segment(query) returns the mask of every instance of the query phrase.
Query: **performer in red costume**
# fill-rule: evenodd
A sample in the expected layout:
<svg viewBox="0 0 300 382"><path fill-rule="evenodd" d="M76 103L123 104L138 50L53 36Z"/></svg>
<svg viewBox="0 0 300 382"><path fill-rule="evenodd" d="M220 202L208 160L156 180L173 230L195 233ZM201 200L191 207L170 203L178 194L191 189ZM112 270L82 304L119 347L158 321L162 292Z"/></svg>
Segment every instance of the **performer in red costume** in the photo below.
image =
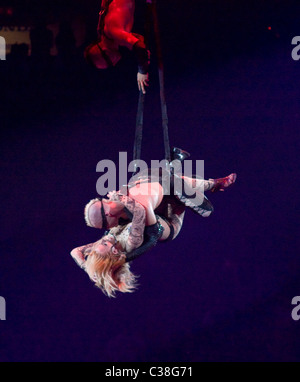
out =
<svg viewBox="0 0 300 382"><path fill-rule="evenodd" d="M147 49L144 41L144 37L138 34L132 33L132 29L134 21L135 4L135 0L102 0L98 29L98 40L89 45L85 50L85 58L94 66L99 69L105 69L116 65L122 57L119 51L119 46L126 47L135 53L138 64L138 72L137 76L138 88L146 93L145 87L149 85L149 63L150 53Z"/></svg>

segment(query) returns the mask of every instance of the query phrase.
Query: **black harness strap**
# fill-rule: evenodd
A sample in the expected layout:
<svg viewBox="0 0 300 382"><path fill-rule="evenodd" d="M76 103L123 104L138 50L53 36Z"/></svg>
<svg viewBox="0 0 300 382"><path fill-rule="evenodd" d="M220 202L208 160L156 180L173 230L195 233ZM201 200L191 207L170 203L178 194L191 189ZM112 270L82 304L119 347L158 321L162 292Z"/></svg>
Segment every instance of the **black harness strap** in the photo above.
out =
<svg viewBox="0 0 300 382"><path fill-rule="evenodd" d="M103 229L108 230L108 224L104 209L103 202L103 198L101 197L99 197L98 200L101 201L101 208L102 224L102 228L105 228Z"/></svg>
<svg viewBox="0 0 300 382"><path fill-rule="evenodd" d="M135 142L134 146L133 159L136 160L140 160L141 158L141 148L143 132L143 123L145 96L142 91L140 91L138 104L138 108L136 120ZM137 166L135 166L135 171L133 172L136 172L137 168Z"/></svg>
<svg viewBox="0 0 300 382"><path fill-rule="evenodd" d="M139 96L136 123L135 140L134 145L133 156L133 160L136 161L141 159L141 149L143 133L144 112L145 96L141 90ZM149 46L150 35L151 29L151 18L152 14L151 5L151 0L147 0L146 16L145 23L145 42L146 46ZM134 174L136 171L138 166L136 164Z"/></svg>

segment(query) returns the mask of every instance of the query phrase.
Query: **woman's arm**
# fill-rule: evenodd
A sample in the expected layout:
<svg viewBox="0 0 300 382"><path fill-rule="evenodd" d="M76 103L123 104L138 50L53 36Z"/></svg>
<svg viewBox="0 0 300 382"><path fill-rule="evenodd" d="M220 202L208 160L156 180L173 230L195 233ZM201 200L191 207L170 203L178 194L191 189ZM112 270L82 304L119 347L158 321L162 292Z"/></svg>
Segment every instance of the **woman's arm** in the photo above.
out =
<svg viewBox="0 0 300 382"><path fill-rule="evenodd" d="M146 209L142 205L131 198L124 196L122 202L124 205L125 211L128 217L132 219L132 223L129 236L126 245L126 251L130 252L131 251L141 246L144 240L144 232L146 221Z"/></svg>
<svg viewBox="0 0 300 382"><path fill-rule="evenodd" d="M172 240L176 238L180 231L182 226L185 212L185 206L181 204L176 203L173 205L169 204L169 212L168 214L170 217L163 218L157 215L155 217L155 223L152 225L147 225L145 229L145 239L143 245L136 249L126 255L126 263L134 260L152 248L156 245L158 241L163 241ZM152 212L151 207L147 212L152 220Z"/></svg>
<svg viewBox="0 0 300 382"><path fill-rule="evenodd" d="M86 255L91 252L91 249L94 244L95 243L91 243L74 249L70 253L74 260L80 268L84 269L85 257Z"/></svg>
<svg viewBox="0 0 300 382"><path fill-rule="evenodd" d="M145 236L144 243L138 248L129 253L127 253L126 258L126 262L129 262L134 260L155 246L162 235L164 229L158 221L154 225L148 226L145 229Z"/></svg>

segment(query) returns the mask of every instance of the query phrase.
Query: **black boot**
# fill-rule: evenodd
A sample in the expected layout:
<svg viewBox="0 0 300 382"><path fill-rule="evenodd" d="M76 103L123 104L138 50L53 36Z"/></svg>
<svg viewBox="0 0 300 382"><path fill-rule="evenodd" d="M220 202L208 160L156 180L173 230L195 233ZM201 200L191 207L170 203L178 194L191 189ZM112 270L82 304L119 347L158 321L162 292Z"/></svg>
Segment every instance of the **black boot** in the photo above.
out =
<svg viewBox="0 0 300 382"><path fill-rule="evenodd" d="M172 150L171 157L172 161L175 160L183 161L191 156L190 155L187 151L185 151L179 148L173 147Z"/></svg>

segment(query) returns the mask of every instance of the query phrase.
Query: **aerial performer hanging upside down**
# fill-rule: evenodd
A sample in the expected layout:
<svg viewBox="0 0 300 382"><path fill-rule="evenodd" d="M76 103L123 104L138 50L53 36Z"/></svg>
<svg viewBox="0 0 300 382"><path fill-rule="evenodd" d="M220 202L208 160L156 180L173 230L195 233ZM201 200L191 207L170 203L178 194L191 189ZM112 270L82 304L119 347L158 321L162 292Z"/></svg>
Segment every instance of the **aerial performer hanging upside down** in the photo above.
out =
<svg viewBox="0 0 300 382"><path fill-rule="evenodd" d="M189 177L180 175L168 170L161 170L154 175L148 171L139 173L132 178L128 185L119 191L110 192L106 198L97 198L90 201L85 208L85 220L88 226L100 229L104 228L106 232L104 236L96 242L76 248L70 254L76 262L88 275L91 280L109 297L114 297L116 291L125 292L132 292L136 287L136 278L130 270L129 263L152 248L159 242L174 240L178 235L182 226L186 208L188 207L201 216L206 217L210 216L213 211L213 206L203 193L207 191L223 191L236 181L236 173L223 178L205 180L198 177ZM186 158L187 153L175 148L173 152L173 161L170 166ZM176 187L179 183L183 187Z"/></svg>
<svg viewBox="0 0 300 382"><path fill-rule="evenodd" d="M137 76L138 88L145 94L145 87L148 86L149 76L149 63L150 53L147 49L145 44L144 37L138 34L132 33L132 29L134 21L135 4L135 0L102 0L101 8L98 27L98 39L85 49L85 59L98 69L106 69L115 66L121 58L119 47L123 46L134 52L138 63L138 72Z"/></svg>

